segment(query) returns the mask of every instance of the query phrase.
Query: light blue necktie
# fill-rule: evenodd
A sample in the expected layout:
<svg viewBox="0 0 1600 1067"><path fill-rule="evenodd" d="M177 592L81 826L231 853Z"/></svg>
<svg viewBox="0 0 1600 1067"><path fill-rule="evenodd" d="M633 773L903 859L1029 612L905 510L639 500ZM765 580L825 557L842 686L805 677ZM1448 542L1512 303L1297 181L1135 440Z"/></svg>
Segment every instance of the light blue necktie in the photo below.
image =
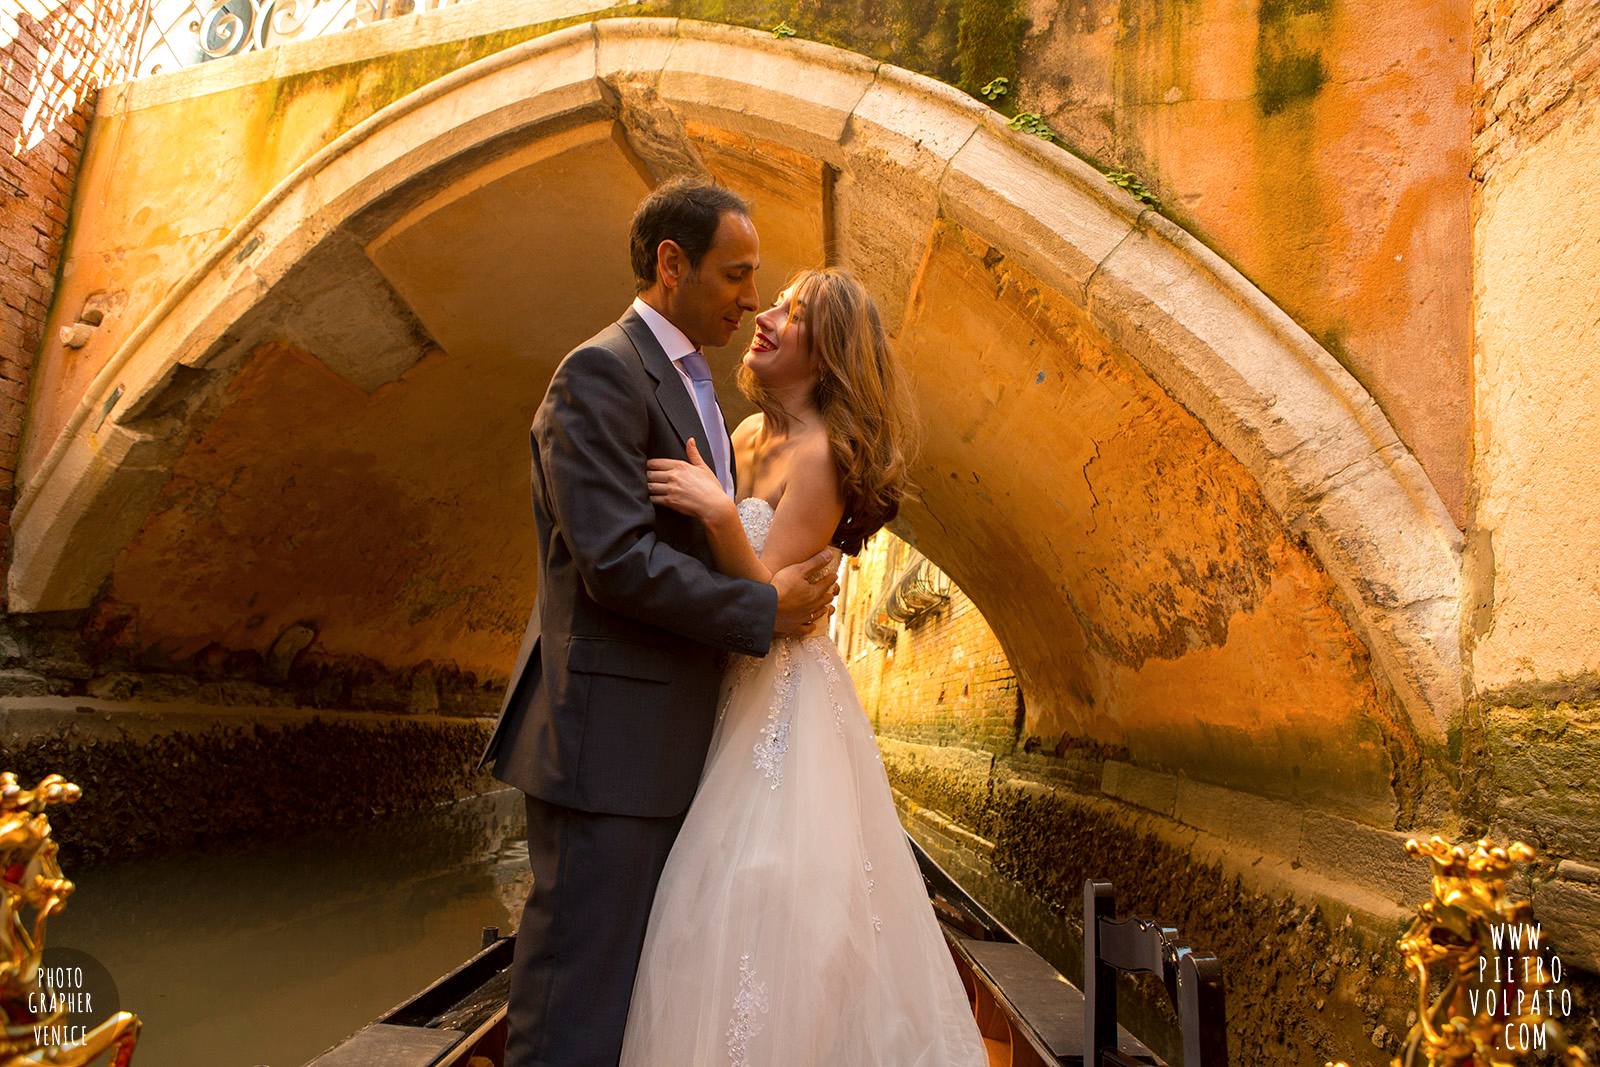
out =
<svg viewBox="0 0 1600 1067"><path fill-rule="evenodd" d="M702 425L705 429L706 440L699 442L703 447L702 454L709 452L712 465L725 489L729 480L728 471L727 442L723 434L719 432L720 412L715 395L711 372L707 360L700 351L696 350L681 358L680 363L691 380Z"/></svg>

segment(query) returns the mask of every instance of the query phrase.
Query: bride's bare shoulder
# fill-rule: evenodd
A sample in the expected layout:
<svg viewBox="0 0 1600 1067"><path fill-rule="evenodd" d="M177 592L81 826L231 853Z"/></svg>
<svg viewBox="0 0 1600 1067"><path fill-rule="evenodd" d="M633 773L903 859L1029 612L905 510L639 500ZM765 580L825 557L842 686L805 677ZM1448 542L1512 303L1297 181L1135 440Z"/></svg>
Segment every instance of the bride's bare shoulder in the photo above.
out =
<svg viewBox="0 0 1600 1067"><path fill-rule="evenodd" d="M764 415L760 412L756 412L741 421L730 436L736 446L742 446L753 443L764 427Z"/></svg>
<svg viewBox="0 0 1600 1067"><path fill-rule="evenodd" d="M824 432L816 433L789 440L782 461L782 491L778 501L773 525L762 554L763 561L775 572L787 564L807 559L829 543L844 511L842 485L832 457L831 448Z"/></svg>
<svg viewBox="0 0 1600 1067"><path fill-rule="evenodd" d="M785 475L788 486L803 485L814 495L828 500L837 495L840 482L830 443L825 432L819 430L793 442L787 460Z"/></svg>

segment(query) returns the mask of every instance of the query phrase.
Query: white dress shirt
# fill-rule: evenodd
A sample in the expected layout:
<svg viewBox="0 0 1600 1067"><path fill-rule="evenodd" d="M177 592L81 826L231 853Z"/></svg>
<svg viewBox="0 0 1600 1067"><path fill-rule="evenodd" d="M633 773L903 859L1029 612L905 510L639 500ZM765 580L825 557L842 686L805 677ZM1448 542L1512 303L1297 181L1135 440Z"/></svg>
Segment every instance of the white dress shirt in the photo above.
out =
<svg viewBox="0 0 1600 1067"><path fill-rule="evenodd" d="M698 413L699 407L692 381L680 362L682 358L698 350L694 344L673 324L656 310L636 296L631 306L644 321L677 371L693 408ZM718 403L716 414L716 426L705 426L706 434L721 434L723 440L728 440L728 432ZM730 471L716 471L720 483L731 499L735 493ZM708 441L702 441L700 450L703 459L715 470L715 455ZM728 447L731 469L731 443Z"/></svg>

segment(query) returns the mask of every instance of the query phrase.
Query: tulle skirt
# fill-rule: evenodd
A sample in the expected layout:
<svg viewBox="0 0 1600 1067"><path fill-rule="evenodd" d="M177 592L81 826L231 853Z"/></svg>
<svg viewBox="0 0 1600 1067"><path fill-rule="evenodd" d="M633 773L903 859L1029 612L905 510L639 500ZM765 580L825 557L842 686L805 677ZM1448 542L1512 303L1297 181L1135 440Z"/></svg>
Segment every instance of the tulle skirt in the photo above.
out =
<svg viewBox="0 0 1600 1067"><path fill-rule="evenodd" d="M874 737L830 638L779 639L765 658L737 657L724 682L718 722L702 780L658 886L633 992L621 1061L623 1067L698 1067L715 1063L756 1067L985 1067L988 1058L899 821Z"/></svg>

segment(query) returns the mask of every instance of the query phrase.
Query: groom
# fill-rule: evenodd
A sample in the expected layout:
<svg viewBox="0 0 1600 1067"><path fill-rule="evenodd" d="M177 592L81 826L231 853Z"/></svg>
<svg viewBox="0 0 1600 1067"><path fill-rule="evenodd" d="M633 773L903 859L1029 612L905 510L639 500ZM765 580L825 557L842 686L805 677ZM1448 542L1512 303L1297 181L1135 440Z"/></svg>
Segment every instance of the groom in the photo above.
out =
<svg viewBox="0 0 1600 1067"><path fill-rule="evenodd" d="M778 572L769 586L715 572L708 541L697 520L650 504L645 463L652 457L686 458L686 441L694 437L730 496L735 489L732 449L702 349L726 345L746 312L756 311L759 244L746 202L727 189L697 180L679 180L659 188L640 205L631 223L630 250L638 297L620 319L569 353L555 371L532 425L532 498L539 545L538 594L496 727L479 766L493 759L495 777L526 793L529 856L534 878L518 933L510 983L507 1067L613 1067L619 1058L632 986L656 883L703 770L726 653L764 656L775 634L806 634L831 611L838 555L832 549Z"/></svg>

